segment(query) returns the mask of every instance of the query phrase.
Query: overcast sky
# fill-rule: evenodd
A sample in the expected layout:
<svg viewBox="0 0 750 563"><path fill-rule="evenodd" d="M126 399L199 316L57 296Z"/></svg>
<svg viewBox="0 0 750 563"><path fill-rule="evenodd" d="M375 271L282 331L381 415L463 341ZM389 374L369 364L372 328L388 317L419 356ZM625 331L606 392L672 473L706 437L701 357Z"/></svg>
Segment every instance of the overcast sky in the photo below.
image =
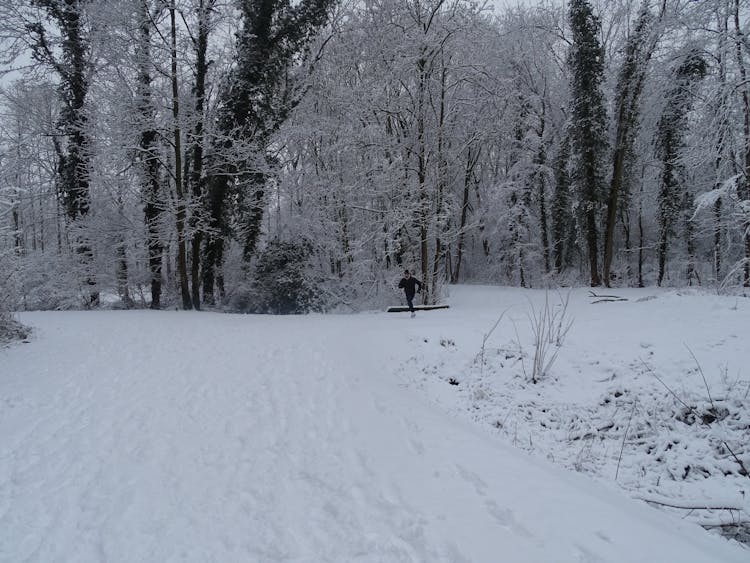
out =
<svg viewBox="0 0 750 563"><path fill-rule="evenodd" d="M488 4L492 5L493 4L497 7L503 7L521 5L526 5L528 6L536 4L538 2L535 0L488 0Z"/></svg>

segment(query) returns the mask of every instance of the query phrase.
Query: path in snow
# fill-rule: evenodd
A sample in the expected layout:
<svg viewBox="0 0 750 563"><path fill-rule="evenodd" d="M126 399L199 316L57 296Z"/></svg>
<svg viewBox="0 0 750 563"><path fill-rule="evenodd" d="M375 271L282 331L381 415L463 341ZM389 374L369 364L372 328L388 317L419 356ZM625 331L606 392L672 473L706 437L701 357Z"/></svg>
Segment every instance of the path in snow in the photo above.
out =
<svg viewBox="0 0 750 563"><path fill-rule="evenodd" d="M428 322L433 327L456 317L435 315L411 321L400 315L316 316L282 318L169 312L28 313L22 320L39 328L32 343L0 350L0 561L89 562L272 562L600 562L667 561L694 562L747 561L749 552L573 474L556 469L504 446L467 423L449 418L398 379L396 367L408 357L408 343Z"/></svg>

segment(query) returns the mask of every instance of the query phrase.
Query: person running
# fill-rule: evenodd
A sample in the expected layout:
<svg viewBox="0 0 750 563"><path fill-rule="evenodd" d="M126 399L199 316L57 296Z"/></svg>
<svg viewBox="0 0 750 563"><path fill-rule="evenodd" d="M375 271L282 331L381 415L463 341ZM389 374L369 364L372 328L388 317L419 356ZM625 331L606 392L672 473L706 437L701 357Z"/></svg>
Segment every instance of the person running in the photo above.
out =
<svg viewBox="0 0 750 563"><path fill-rule="evenodd" d="M404 276L400 281L398 287L403 288L412 318L415 317L415 313L413 301L416 292L421 292L422 286L422 282L412 276L408 269L404 271ZM417 285L419 289L416 289Z"/></svg>

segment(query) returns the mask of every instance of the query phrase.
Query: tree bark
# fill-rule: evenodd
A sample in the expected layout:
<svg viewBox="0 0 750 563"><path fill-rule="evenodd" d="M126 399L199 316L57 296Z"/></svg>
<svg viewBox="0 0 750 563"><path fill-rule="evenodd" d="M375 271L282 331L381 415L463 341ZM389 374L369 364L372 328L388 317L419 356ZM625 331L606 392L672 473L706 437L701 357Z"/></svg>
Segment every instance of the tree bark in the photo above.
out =
<svg viewBox="0 0 750 563"><path fill-rule="evenodd" d="M644 285L643 276L644 254L644 248L645 242L644 238L643 215L643 182L641 182L638 213L638 230L639 234L638 251L638 287L643 289Z"/></svg>
<svg viewBox="0 0 750 563"><path fill-rule="evenodd" d="M603 265L603 282L608 288L611 283L611 267L614 255L614 238L621 195L625 187L626 170L630 164L628 160L631 156L635 133L638 127L640 98L645 80L646 70L657 44L657 37L654 31L647 1L642 6L638 24L633 37L629 38L626 47L626 57L621 70L618 92L616 134L613 155L613 169L607 201ZM666 0L663 0L661 10L656 25L660 22L666 10Z"/></svg>
<svg viewBox="0 0 750 563"><path fill-rule="evenodd" d="M148 0L142 0L139 4L139 42L137 47L136 62L138 67L137 106L140 131L139 145L140 153L138 158L143 176L141 188L141 195L144 205L144 218L147 234L148 259L151 278L150 286L151 296L150 308L159 309L161 305L162 279L162 259L163 249L159 224L163 206L159 173L160 161L157 145L157 133L154 122L154 110L152 103L150 64L151 64L151 20Z"/></svg>
<svg viewBox="0 0 750 563"><path fill-rule="evenodd" d="M750 95L748 91L746 67L743 52L743 35L740 19L740 0L735 0L734 7L734 19L736 38L736 55L741 80L740 87L742 97L743 117L743 155L744 159L743 178L738 187L740 199L745 200L750 200ZM746 219L743 222L743 234L745 261L744 268L743 285L750 288L750 221Z"/></svg>
<svg viewBox="0 0 750 563"><path fill-rule="evenodd" d="M195 103L195 126L191 137L192 151L190 182L193 201L193 208L190 220L191 234L191 259L190 272L192 305L197 310L201 309L200 288L201 283L200 276L201 248L203 238L203 228L199 225L200 213L203 208L204 186L202 175L203 171L204 115L206 80L208 69L207 51L210 28L210 15L216 0L199 0L198 17L198 28L195 46L196 56L196 68L194 89Z"/></svg>
<svg viewBox="0 0 750 563"><path fill-rule="evenodd" d="M438 123L437 157L438 161L436 207L435 244L432 273L432 294L431 303L435 304L438 298L439 280L439 267L445 253L444 244L442 237L445 230L444 205L445 193L447 186L448 165L445 155L445 132L446 98L448 70L443 58L440 79L440 99L438 117Z"/></svg>
<svg viewBox="0 0 750 563"><path fill-rule="evenodd" d="M41 23L29 24L27 29L32 38L32 48L37 59L48 65L60 78L61 85L59 89L62 105L58 123L66 143L64 150L59 141L55 139L55 149L58 157L56 180L58 193L70 222L81 222L88 216L91 204L90 185L90 144L85 106L89 88L89 45L84 28L85 17L83 1L69 0L63 3L53 0L37 0L37 4L46 10L51 20L55 21L63 38L60 59L48 41L45 26ZM99 293L96 288L96 278L93 271L93 252L89 235L79 230L75 233L74 250L79 258L84 274L84 285L91 287L85 306L92 307L99 305Z"/></svg>
<svg viewBox="0 0 750 563"><path fill-rule="evenodd" d="M186 215L183 185L182 165L181 130L179 122L179 94L177 74L176 17L175 0L172 0L169 9L170 13L171 45L171 73L174 152L175 159L174 166L174 174L176 197L176 226L178 251L177 252L177 271L183 307L186 311L192 308L192 301L188 284L185 233L185 223Z"/></svg>
<svg viewBox="0 0 750 563"><path fill-rule="evenodd" d="M543 168L546 164L546 150L544 137L546 124L546 102L543 98L542 103L542 112L540 118L540 125L538 133L539 139L539 148L535 158L536 169L535 173L537 185L537 196L539 207L542 249L545 271L548 275L551 271L550 260L550 247L548 227L548 219L546 195L546 183Z"/></svg>
<svg viewBox="0 0 750 563"><path fill-rule="evenodd" d="M417 61L418 77L417 107L416 138L417 175L419 199L419 211L418 218L420 241L421 277L424 287L422 288L423 304L428 304L430 292L428 262L428 219L430 203L426 184L427 164L425 130L425 111L427 80L427 61L423 53L421 58Z"/></svg>
<svg viewBox="0 0 750 563"><path fill-rule="evenodd" d="M460 272L465 246L465 242L469 207L470 185L472 181L474 173L474 169L481 155L481 147L477 148L475 152L472 152L473 148L470 146L467 151L467 159L464 176L464 185L461 208L461 213L459 230L457 248L456 265L451 279L451 283L458 283L460 280Z"/></svg>

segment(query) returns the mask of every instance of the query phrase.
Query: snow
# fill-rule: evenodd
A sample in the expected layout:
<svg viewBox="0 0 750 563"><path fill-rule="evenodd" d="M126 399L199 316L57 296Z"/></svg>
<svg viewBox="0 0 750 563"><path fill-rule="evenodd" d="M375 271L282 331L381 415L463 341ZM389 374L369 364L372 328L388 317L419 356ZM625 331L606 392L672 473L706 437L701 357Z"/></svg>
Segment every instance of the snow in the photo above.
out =
<svg viewBox="0 0 750 563"><path fill-rule="evenodd" d="M590 304L583 289L571 294L571 313L577 317L552 369L538 385L524 383L520 362L502 360L508 350L527 350L528 327L522 326L530 300L539 305L545 294L514 289L459 286L450 298L451 309L404 315L371 312L354 315L280 317L184 312L121 311L26 313L20 319L36 328L31 342L0 350L0 561L134 562L138 561L449 562L747 562L747 548L705 531L694 523L630 498L600 467L611 468L611 451L585 473L564 469L570 448L552 429L545 434L532 426L539 420L497 410L534 396L537 404L566 413L596 401L617 383L631 391L649 388L652 377L635 369L641 356L680 392L698 392L703 384L688 386L684 373L693 362L681 343L685 341L701 361L710 384L721 385L717 361L742 372L749 357L740 329L747 319L748 303L712 296L654 292L656 299L636 302L645 292L624 292L629 302ZM740 481L731 478L704 491L738 503ZM484 335L508 306L507 316L487 341L483 365L476 363ZM617 480L632 484L635 462L627 458ZM531 454L512 445L509 422L517 422L516 446L536 442ZM500 414L509 417L500 429L490 422Z"/></svg>
<svg viewBox="0 0 750 563"><path fill-rule="evenodd" d="M573 469L616 482L635 497L682 507L675 513L706 526L747 522L750 514L750 484L737 459L750 468L747 446L750 435L750 376L746 371L750 353L742 339L750 305L746 300L687 291L619 290L615 293L628 301L606 302L588 296L586 290L555 294L477 288L468 293L458 292L456 305L465 309L492 302L494 310L478 311L475 326L492 327L502 309L508 312L485 346L484 363L478 355L482 340L481 330L472 334L440 330L418 341L419 352L411 357L414 385L427 391L434 401L491 429L514 445ZM532 304L538 312L546 301L555 309L568 298L568 314L576 318L549 373L537 386L527 382L533 354L529 316ZM748 525L733 532L748 541ZM719 510L684 510L700 506L723 508ZM451 377L458 386L445 385ZM473 348L473 358L465 353Z"/></svg>

